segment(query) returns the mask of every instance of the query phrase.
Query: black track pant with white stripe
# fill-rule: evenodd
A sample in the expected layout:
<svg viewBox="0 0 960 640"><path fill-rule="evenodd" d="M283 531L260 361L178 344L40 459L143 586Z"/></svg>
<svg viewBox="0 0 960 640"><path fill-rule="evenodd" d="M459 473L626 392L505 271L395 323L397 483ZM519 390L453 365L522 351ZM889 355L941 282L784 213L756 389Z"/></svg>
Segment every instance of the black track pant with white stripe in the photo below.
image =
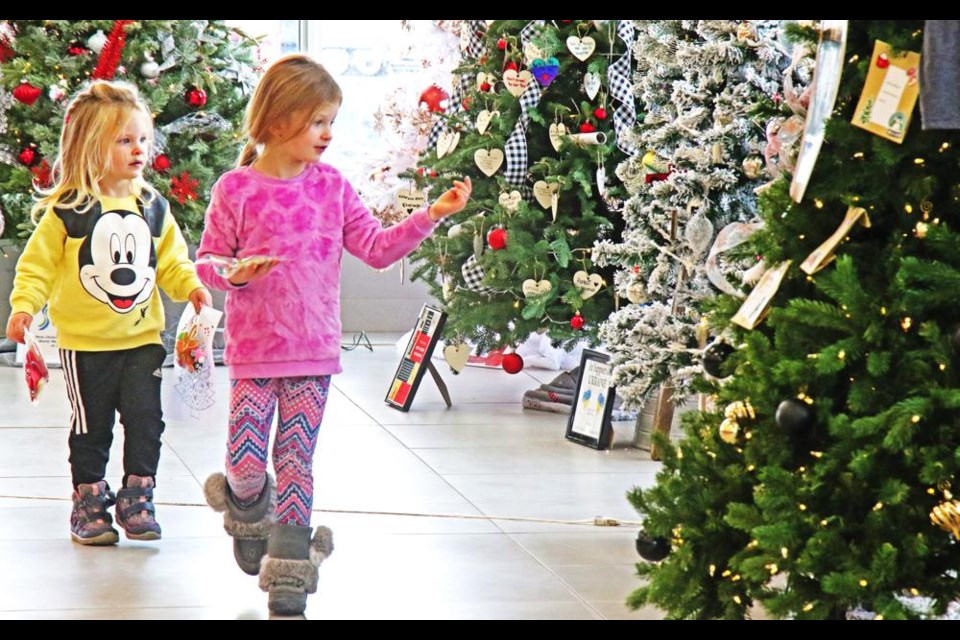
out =
<svg viewBox="0 0 960 640"><path fill-rule="evenodd" d="M123 481L124 486L128 475L155 477L161 448L161 435L164 429L160 396L161 383L160 368L165 357L165 350L159 345L152 344L125 350L92 352L60 349L60 355L71 411L69 444L72 479L75 487L79 484L93 483L105 478L117 411L124 429L123 466L124 472Z"/></svg>

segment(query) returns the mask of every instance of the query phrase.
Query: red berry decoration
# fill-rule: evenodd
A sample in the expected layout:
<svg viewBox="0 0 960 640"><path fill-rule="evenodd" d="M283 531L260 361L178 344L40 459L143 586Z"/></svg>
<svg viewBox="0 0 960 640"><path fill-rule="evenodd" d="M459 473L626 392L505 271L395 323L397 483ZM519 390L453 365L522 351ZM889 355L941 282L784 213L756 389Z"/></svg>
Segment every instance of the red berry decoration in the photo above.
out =
<svg viewBox="0 0 960 640"><path fill-rule="evenodd" d="M152 168L156 171L162 173L166 172L171 166L171 163L168 157L164 154L159 154L154 160L152 164Z"/></svg>
<svg viewBox="0 0 960 640"><path fill-rule="evenodd" d="M192 88L187 95L187 103L191 106L197 108L203 107L206 104L207 98L206 92L198 88Z"/></svg>
<svg viewBox="0 0 960 640"><path fill-rule="evenodd" d="M515 374L519 372L523 369L524 363L522 357L515 353L511 353L503 356L501 366L508 374Z"/></svg>
<svg viewBox="0 0 960 640"><path fill-rule="evenodd" d="M427 109L431 112L441 112L445 109L440 103L449 99L449 94L440 87L436 85L432 85L423 91L419 98L418 103L420 105L427 104Z"/></svg>
<svg viewBox="0 0 960 640"><path fill-rule="evenodd" d="M579 131L582 133L590 133L596 130L594 126L589 122L583 122L579 127Z"/></svg>
<svg viewBox="0 0 960 640"><path fill-rule="evenodd" d="M505 248L507 241L507 233L505 229L497 228L490 231L487 238L489 246L494 250L500 250Z"/></svg>
<svg viewBox="0 0 960 640"><path fill-rule="evenodd" d="M497 42L497 46L499 50L505 50L507 45L506 41L504 38L500 38Z"/></svg>
<svg viewBox="0 0 960 640"><path fill-rule="evenodd" d="M29 106L33 106L33 105L39 97L42 91L41 89L30 84L31 83L24 82L14 89L12 93L15 99Z"/></svg>
<svg viewBox="0 0 960 640"><path fill-rule="evenodd" d="M889 59L886 53L881 53L878 57L876 63L877 67L881 69L886 69L889 65Z"/></svg>
<svg viewBox="0 0 960 640"><path fill-rule="evenodd" d="M593 115L599 120L605 120L608 116L607 111L602 107L594 110Z"/></svg>
<svg viewBox="0 0 960 640"><path fill-rule="evenodd" d="M484 92L486 92L490 91L491 87L490 83L488 82L482 82L480 86L480 90Z"/></svg>
<svg viewBox="0 0 960 640"><path fill-rule="evenodd" d="M37 159L37 154L33 148L27 147L22 150L18 156L18 160L24 165L28 167L32 166Z"/></svg>
<svg viewBox="0 0 960 640"><path fill-rule="evenodd" d="M585 323L584 319L578 311L570 320L570 325L573 329L578 330L582 329Z"/></svg>

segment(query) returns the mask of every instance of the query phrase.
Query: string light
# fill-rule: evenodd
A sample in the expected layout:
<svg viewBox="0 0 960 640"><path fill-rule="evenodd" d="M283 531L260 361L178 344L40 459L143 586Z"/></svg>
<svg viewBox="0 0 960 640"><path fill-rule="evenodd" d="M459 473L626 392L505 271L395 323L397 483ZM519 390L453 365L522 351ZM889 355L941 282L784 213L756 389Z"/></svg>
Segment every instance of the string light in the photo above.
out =
<svg viewBox="0 0 960 640"><path fill-rule="evenodd" d="M825 527L829 524L827 519L823 519L820 521L820 525Z"/></svg>
<svg viewBox="0 0 960 640"><path fill-rule="evenodd" d="M807 506L805 504L801 503L798 506L799 510L801 511L805 511L807 510Z"/></svg>
<svg viewBox="0 0 960 640"><path fill-rule="evenodd" d="M789 551L786 547L782 547L781 550L781 554L784 559L787 559L789 555Z"/></svg>
<svg viewBox="0 0 960 640"><path fill-rule="evenodd" d="M853 154L853 158L857 159L861 159L864 158L864 153L860 151L857 152Z"/></svg>
<svg viewBox="0 0 960 640"><path fill-rule="evenodd" d="M802 610L805 612L809 612L813 609L815 605L812 603L807 603L803 606Z"/></svg>
<svg viewBox="0 0 960 640"><path fill-rule="evenodd" d="M880 510L884 507L882 502L878 502L873 506L872 511L876 512Z"/></svg>
<svg viewBox="0 0 960 640"><path fill-rule="evenodd" d="M883 305L880 309L881 316L882 315L886 315L887 313L886 307L884 306Z"/></svg>
<svg viewBox="0 0 960 640"><path fill-rule="evenodd" d="M814 199L814 204L817 209L821 209L825 206L824 205L823 201L818 198Z"/></svg>
<svg viewBox="0 0 960 640"><path fill-rule="evenodd" d="M944 371L947 367L947 365L943 363L942 362L939 366L940 371Z"/></svg>
<svg viewBox="0 0 960 640"><path fill-rule="evenodd" d="M844 360L845 358L845 350L843 350L841 349L837 355L837 358L840 360Z"/></svg>
<svg viewBox="0 0 960 640"><path fill-rule="evenodd" d="M734 597L733 595L733 599L739 606L742 602L742 601L739 595L735 595Z"/></svg>
<svg viewBox="0 0 960 640"><path fill-rule="evenodd" d="M859 585L864 588L868 586L868 582L866 579L862 579L859 581Z"/></svg>
<svg viewBox="0 0 960 640"><path fill-rule="evenodd" d="M755 465L751 464L747 466L746 470L749 472L751 472L755 470Z"/></svg>
<svg viewBox="0 0 960 640"><path fill-rule="evenodd" d="M915 597L919 596L920 594L919 590L915 587L910 589L910 593Z"/></svg>
<svg viewBox="0 0 960 640"><path fill-rule="evenodd" d="M950 143L948 142L943 142L939 149L941 153L945 151L950 148Z"/></svg>
<svg viewBox="0 0 960 640"><path fill-rule="evenodd" d="M909 204L909 203L904 206L905 211L907 214L911 214L913 211L912 205Z"/></svg>
<svg viewBox="0 0 960 640"><path fill-rule="evenodd" d="M819 459L823 456L823 452L817 451L811 451L810 454L814 457Z"/></svg>
<svg viewBox="0 0 960 640"><path fill-rule="evenodd" d="M925 162L923 158L915 158L913 162L917 165L923 165Z"/></svg>
<svg viewBox="0 0 960 640"><path fill-rule="evenodd" d="M911 422L915 424L919 422L921 420L921 416L917 415L913 415L911 418Z"/></svg>
<svg viewBox="0 0 960 640"><path fill-rule="evenodd" d="M912 319L909 317L905 317L901 322L901 327L904 332L908 332L912 325Z"/></svg>
<svg viewBox="0 0 960 640"><path fill-rule="evenodd" d="M708 572L711 577L713 577L715 573L716 568L716 564L711 564L709 567Z"/></svg>

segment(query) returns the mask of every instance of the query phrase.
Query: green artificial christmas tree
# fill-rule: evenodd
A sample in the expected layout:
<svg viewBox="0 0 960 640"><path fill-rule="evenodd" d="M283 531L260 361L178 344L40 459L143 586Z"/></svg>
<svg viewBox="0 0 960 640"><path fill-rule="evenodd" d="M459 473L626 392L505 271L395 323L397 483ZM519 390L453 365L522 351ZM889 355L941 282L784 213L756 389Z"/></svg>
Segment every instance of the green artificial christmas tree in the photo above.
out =
<svg viewBox="0 0 960 640"><path fill-rule="evenodd" d="M92 79L114 79L135 83L154 114L155 127L154 156L144 177L170 201L172 210L187 238L198 242L210 188L221 173L235 165L244 108L256 79L253 66L256 41L220 21L194 20L75 20L15 20L0 23L0 221L5 221L0 238L26 238L33 228L29 218L34 183L43 187L50 182L50 167L56 155L64 108L68 100L84 83Z"/></svg>
<svg viewBox="0 0 960 640"><path fill-rule="evenodd" d="M758 604L775 617L824 618L849 616L893 618L939 616L960 593L959 504L950 492L960 490L960 345L956 301L960 296L959 135L948 131L924 131L913 103L877 99L880 94L865 87L868 71L904 93L915 90L919 66L899 54L921 51L923 21L849 21L844 54L837 27L824 31L804 145L813 141L817 114L828 116L823 144L804 194L784 176L763 189L759 207L766 226L749 243L771 268L786 267L765 319L760 304L752 315L739 312L744 300L722 295L710 317L716 331L728 331L735 347L722 368L733 375L721 382L700 382L701 389L713 393L716 410L685 415L686 438L675 448L663 437L664 465L653 488L635 490L629 498L645 519L637 550L650 560L666 554L661 563L637 565L646 583L629 598L631 605L655 604L673 617L740 618ZM819 104L832 76L823 52L832 50L840 80L835 107ZM862 99L874 109L893 107L872 133L858 106ZM815 42L819 29L791 29ZM878 40L891 45L890 54L876 55ZM847 214L858 223L836 232ZM839 245L821 247L833 235ZM818 247L822 254L803 264Z"/></svg>
<svg viewBox="0 0 960 640"><path fill-rule="evenodd" d="M546 332L553 340L570 344L583 337L595 338L596 328L615 307L611 271L599 269L589 255L596 240L617 235L619 189L614 184L613 170L625 156L618 133L626 133L635 117L630 81L630 47L633 23L613 21L469 21L464 23L464 61L457 70L461 80L444 112L438 114L434 148L422 159L419 171L409 173L419 189L441 188L462 175L470 175L475 189L468 209L449 226L426 241L414 256L414 277L426 281L449 315L445 330L448 342L473 341L479 351L516 346L534 332Z"/></svg>

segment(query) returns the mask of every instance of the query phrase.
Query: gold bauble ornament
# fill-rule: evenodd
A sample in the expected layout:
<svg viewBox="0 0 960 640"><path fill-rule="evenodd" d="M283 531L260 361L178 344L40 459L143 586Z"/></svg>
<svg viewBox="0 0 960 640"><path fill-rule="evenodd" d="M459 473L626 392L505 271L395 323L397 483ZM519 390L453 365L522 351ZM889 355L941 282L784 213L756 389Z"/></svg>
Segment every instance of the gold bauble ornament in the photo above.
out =
<svg viewBox="0 0 960 640"><path fill-rule="evenodd" d="M719 436L725 443L733 445L737 443L737 439L740 429L739 424L734 420L724 419L719 427Z"/></svg>
<svg viewBox="0 0 960 640"><path fill-rule="evenodd" d="M955 538L960 539L960 501L954 500L948 500L933 508L930 514L930 519L932 523L953 534Z"/></svg>
<svg viewBox="0 0 960 640"><path fill-rule="evenodd" d="M749 156L743 160L742 167L745 175L750 179L756 179L760 177L764 164L763 159L759 156Z"/></svg>

